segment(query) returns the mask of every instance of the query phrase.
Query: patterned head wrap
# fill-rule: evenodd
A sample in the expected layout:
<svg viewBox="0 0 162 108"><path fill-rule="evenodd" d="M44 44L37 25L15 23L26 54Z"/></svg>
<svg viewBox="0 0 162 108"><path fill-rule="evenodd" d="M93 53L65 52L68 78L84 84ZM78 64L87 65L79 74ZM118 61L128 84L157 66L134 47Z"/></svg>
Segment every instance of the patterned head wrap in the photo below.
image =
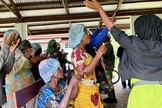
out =
<svg viewBox="0 0 162 108"><path fill-rule="evenodd" d="M58 60L53 58L48 58L50 59L46 59L40 62L39 67L39 73L42 78L46 84L47 83L51 80L51 78L59 67L60 67L60 64Z"/></svg>
<svg viewBox="0 0 162 108"><path fill-rule="evenodd" d="M68 33L69 37L70 44L69 42L69 44L71 48L75 48L80 42L82 39L84 35L84 30L85 26L82 24L79 24L72 26L69 31Z"/></svg>
<svg viewBox="0 0 162 108"><path fill-rule="evenodd" d="M31 44L34 51L33 52L34 55L37 51L37 50L41 48L42 49L41 45L38 43L33 43Z"/></svg>

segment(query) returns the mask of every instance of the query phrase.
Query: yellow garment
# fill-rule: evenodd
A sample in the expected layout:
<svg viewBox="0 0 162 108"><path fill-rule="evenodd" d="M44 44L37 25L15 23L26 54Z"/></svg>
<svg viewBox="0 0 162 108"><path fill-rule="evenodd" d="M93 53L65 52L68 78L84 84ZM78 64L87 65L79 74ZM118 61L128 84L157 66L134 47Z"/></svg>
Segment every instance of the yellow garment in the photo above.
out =
<svg viewBox="0 0 162 108"><path fill-rule="evenodd" d="M83 84L79 84L78 96L77 97L75 100L74 104L74 108L104 108L104 107L101 101L100 95L98 90L98 86L88 86ZM95 93L98 94L98 100L95 101L96 104L92 103L91 98L91 96L95 94Z"/></svg>
<svg viewBox="0 0 162 108"><path fill-rule="evenodd" d="M138 85L133 87L129 95L127 108L162 108L162 85L158 84L147 84L143 85ZM140 80L138 79L132 78L131 81L131 83L134 83Z"/></svg>
<svg viewBox="0 0 162 108"><path fill-rule="evenodd" d="M100 92L99 94L99 89L96 83L95 71L93 70L94 71L90 73L92 74L90 74L79 83L78 94L76 98L75 99L74 104L74 108L104 108L104 106L101 101ZM85 64L86 66L90 64L92 60L92 56L85 52L79 49L74 49L74 51L72 53L72 61L71 59L73 66L74 64L74 72L75 74L78 73L76 69L77 66Z"/></svg>

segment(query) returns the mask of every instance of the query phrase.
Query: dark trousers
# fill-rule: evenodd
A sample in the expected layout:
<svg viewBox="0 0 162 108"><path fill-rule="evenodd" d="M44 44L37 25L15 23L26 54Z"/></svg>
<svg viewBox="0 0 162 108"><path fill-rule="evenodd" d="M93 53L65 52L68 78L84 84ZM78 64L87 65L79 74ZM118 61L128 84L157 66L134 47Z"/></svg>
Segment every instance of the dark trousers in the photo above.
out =
<svg viewBox="0 0 162 108"><path fill-rule="evenodd" d="M127 86L126 81L123 81L122 84L123 87L126 87ZM131 87L130 78L128 81L128 86Z"/></svg>

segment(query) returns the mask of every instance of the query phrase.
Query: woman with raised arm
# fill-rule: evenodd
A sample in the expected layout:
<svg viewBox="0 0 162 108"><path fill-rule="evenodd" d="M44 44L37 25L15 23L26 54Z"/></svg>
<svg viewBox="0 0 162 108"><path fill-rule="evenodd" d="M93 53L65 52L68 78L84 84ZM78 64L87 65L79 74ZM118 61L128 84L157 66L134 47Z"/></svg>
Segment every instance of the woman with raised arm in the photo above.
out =
<svg viewBox="0 0 162 108"><path fill-rule="evenodd" d="M162 89L161 83L162 77L162 43L162 21L158 16L151 14L139 16L135 21L134 24L135 35L129 36L122 31L121 31L117 28L116 28L104 11L100 4L95 0L89 1L88 0L84 1L84 3L87 7L98 11L100 14L104 22L110 31L114 38L124 49L123 55L121 61L119 65L119 71L124 81L125 80L132 78L131 81L132 85L132 89L129 96L127 108L161 108L162 102L162 93L161 95Z"/></svg>
<svg viewBox="0 0 162 108"><path fill-rule="evenodd" d="M79 84L79 87L75 87L77 90L78 88L78 94L74 102L74 107L77 108L103 108L103 105L100 99L101 99L97 83L96 84L95 68L99 61L101 57L106 51L106 49L104 45L101 46L97 52L96 56L93 59L91 55L86 52L85 47L86 44L89 44L90 40L90 36L86 28L83 24L78 24L71 27L68 34L69 36L70 43L70 47L74 49L73 50L71 56L71 60L74 67L74 72L75 74L80 73L84 73L84 77L85 76Z"/></svg>

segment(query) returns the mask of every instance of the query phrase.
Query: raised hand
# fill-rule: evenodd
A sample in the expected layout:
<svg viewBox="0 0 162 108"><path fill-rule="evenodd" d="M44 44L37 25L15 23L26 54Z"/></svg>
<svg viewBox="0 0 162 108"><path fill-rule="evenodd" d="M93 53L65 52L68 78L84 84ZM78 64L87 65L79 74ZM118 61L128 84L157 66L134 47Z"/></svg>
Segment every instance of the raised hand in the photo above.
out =
<svg viewBox="0 0 162 108"><path fill-rule="evenodd" d="M70 81L69 85L75 86L73 85L77 84L80 80L81 82L82 76L81 74L80 74L75 74L77 75L73 75Z"/></svg>
<svg viewBox="0 0 162 108"><path fill-rule="evenodd" d="M98 27L100 27L101 29L103 22L101 17L99 23Z"/></svg>
<svg viewBox="0 0 162 108"><path fill-rule="evenodd" d="M21 41L21 38L20 38L16 41L16 45L15 43L12 45L11 52L14 53L16 49L19 45Z"/></svg>
<svg viewBox="0 0 162 108"><path fill-rule="evenodd" d="M96 57L97 55L99 58L105 53L107 49L106 50L105 44L102 44L98 50L97 51Z"/></svg>
<svg viewBox="0 0 162 108"><path fill-rule="evenodd" d="M3 39L3 43L9 45L13 44L11 43L15 41L16 32L12 32L8 38L6 38L6 34L4 34Z"/></svg>
<svg viewBox="0 0 162 108"><path fill-rule="evenodd" d="M87 7L91 9L98 10L100 10L102 8L100 4L95 0L89 1L90 0L85 0L84 3L86 6Z"/></svg>

